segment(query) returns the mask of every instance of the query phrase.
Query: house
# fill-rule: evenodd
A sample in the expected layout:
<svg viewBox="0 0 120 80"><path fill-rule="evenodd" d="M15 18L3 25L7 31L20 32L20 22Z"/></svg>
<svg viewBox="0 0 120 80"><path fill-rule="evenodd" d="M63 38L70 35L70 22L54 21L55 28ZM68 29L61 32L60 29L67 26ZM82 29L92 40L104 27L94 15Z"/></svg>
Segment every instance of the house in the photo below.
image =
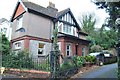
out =
<svg viewBox="0 0 120 80"><path fill-rule="evenodd" d="M0 33L5 34L5 35L8 39L10 42L11 38L11 33L12 29L10 25L10 23L7 19L3 18L1 18L0 21Z"/></svg>
<svg viewBox="0 0 120 80"><path fill-rule="evenodd" d="M24 49L29 51L31 56L35 58L42 57L40 56L45 56L50 53L50 52L52 48L52 44L53 30L56 28L54 27L58 27L58 41L59 49L64 57L76 55L83 56L87 55L87 54L89 51L88 44L89 46L90 41L86 40L86 38L87 34L81 31L81 29L76 20L73 14L69 8L59 12L58 9L55 8L55 4L49 2L49 6L46 8L31 2L25 1L18 1L17 5L14 11L11 19L12 25L12 33L11 48L15 51L24 50Z"/></svg>

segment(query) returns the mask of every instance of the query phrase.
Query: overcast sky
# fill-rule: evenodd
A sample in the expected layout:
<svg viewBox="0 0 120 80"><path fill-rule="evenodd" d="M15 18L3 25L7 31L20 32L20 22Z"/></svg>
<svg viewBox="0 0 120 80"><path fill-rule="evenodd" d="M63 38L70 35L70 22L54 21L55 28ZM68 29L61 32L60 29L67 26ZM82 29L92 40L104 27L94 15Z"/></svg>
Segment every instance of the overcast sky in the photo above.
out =
<svg viewBox="0 0 120 80"><path fill-rule="evenodd" d="M94 14L95 18L96 16L97 22L96 27L101 27L101 26L104 22L105 18L108 16L106 12L104 11L106 10L97 9L96 5L89 0L28 0L30 1L40 5L46 7L48 6L49 2L50 1L54 3L55 3L56 8L60 11L66 9L66 8L70 8L73 13L73 14L78 21L78 18L84 14L88 14L90 13ZM9 20L10 20L11 17L15 8L16 4L18 0L2 0L2 2L0 4L0 18L5 18Z"/></svg>

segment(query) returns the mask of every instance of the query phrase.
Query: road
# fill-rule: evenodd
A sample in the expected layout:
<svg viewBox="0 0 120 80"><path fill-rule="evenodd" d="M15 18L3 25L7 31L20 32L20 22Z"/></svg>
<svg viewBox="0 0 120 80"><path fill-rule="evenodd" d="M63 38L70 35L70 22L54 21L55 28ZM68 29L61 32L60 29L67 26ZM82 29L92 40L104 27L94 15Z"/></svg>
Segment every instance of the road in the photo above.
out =
<svg viewBox="0 0 120 80"><path fill-rule="evenodd" d="M81 76L78 77L82 78L117 78L117 70L118 66L117 68L117 63L115 63L113 64L105 65L98 68L89 72L84 74Z"/></svg>

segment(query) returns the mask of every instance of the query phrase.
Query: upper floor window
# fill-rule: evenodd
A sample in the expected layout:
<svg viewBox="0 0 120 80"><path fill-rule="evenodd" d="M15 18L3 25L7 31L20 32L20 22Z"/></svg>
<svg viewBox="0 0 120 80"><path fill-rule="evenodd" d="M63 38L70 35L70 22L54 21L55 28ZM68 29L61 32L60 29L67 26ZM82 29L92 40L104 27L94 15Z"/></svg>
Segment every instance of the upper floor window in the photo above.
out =
<svg viewBox="0 0 120 80"><path fill-rule="evenodd" d="M17 19L17 29L23 28L22 27L23 16L19 16Z"/></svg>
<svg viewBox="0 0 120 80"><path fill-rule="evenodd" d="M72 34L72 27L70 25L64 24L63 27L63 32L67 34Z"/></svg>

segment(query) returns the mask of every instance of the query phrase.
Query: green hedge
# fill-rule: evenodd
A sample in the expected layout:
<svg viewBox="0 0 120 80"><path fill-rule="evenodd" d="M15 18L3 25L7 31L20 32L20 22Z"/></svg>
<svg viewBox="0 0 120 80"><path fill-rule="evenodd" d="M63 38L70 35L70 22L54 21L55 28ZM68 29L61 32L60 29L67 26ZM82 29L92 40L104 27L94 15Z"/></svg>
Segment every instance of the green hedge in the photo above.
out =
<svg viewBox="0 0 120 80"><path fill-rule="evenodd" d="M4 55L2 57L2 66L8 68L33 68L32 59L30 59L28 55L29 53L25 51L18 51L20 52L15 53L17 52L11 52L10 54Z"/></svg>
<svg viewBox="0 0 120 80"><path fill-rule="evenodd" d="M94 63L96 62L96 58L97 57L88 55L84 57L85 61L85 62L89 62Z"/></svg>

